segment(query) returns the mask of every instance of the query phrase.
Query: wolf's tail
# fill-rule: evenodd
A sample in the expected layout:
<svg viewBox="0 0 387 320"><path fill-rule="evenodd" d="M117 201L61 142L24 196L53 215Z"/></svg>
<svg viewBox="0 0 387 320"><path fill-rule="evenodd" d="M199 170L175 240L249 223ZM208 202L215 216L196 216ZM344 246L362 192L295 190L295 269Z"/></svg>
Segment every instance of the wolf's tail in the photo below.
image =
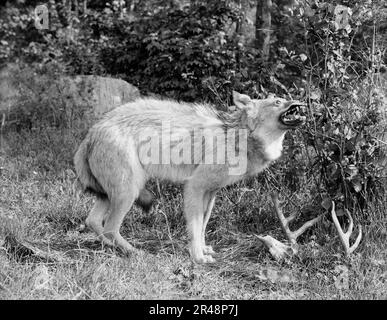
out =
<svg viewBox="0 0 387 320"><path fill-rule="evenodd" d="M89 139L87 136L83 142L80 145L74 157L74 163L76 172L79 180L84 190L84 191L88 191L94 194L100 198L106 198L107 194L93 174L90 168L89 164L90 148L90 144Z"/></svg>

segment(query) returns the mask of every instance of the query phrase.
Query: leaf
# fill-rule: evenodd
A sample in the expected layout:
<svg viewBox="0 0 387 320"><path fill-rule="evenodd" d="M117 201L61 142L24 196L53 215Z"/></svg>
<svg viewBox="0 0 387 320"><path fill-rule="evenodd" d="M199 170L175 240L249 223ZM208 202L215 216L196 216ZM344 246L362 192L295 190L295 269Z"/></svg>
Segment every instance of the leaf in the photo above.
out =
<svg viewBox="0 0 387 320"><path fill-rule="evenodd" d="M334 177L337 172L338 167L336 163L333 163L329 164L327 168L327 172L329 176L330 177Z"/></svg>
<svg viewBox="0 0 387 320"><path fill-rule="evenodd" d="M329 61L328 60L327 65L328 70L332 72L333 74L335 71L335 67L333 63Z"/></svg>
<svg viewBox="0 0 387 320"><path fill-rule="evenodd" d="M321 203L321 205L325 210L329 210L332 204L332 200L328 197L326 199L325 197Z"/></svg>
<svg viewBox="0 0 387 320"><path fill-rule="evenodd" d="M350 30L349 19L352 14L352 10L349 8L345 6L341 5L337 5L334 10L335 20L335 26L336 30L344 29L348 32L350 32Z"/></svg>
<svg viewBox="0 0 387 320"><path fill-rule="evenodd" d="M317 10L312 9L310 6L306 6L305 9L305 14L307 17L311 17L314 16L314 15L316 11Z"/></svg>
<svg viewBox="0 0 387 320"><path fill-rule="evenodd" d="M311 100L320 100L321 96L321 90L320 92L317 88L316 90L310 91L310 92L309 96Z"/></svg>
<svg viewBox="0 0 387 320"><path fill-rule="evenodd" d="M357 177L351 181L353 187L355 191L355 192L359 193L362 189L362 186L360 178Z"/></svg>
<svg viewBox="0 0 387 320"><path fill-rule="evenodd" d="M350 127L346 126L344 128L344 135L347 140L349 140L356 135L351 129Z"/></svg>
<svg viewBox="0 0 387 320"><path fill-rule="evenodd" d="M337 217L346 216L346 214L344 210L342 209L337 209L336 211L336 215Z"/></svg>
<svg viewBox="0 0 387 320"><path fill-rule="evenodd" d="M352 180L359 172L359 170L356 166L351 164L352 165L348 165L345 169L345 173L349 176L347 178L348 180Z"/></svg>
<svg viewBox="0 0 387 320"><path fill-rule="evenodd" d="M299 55L300 58L302 62L304 62L309 58L304 54L303 53Z"/></svg>

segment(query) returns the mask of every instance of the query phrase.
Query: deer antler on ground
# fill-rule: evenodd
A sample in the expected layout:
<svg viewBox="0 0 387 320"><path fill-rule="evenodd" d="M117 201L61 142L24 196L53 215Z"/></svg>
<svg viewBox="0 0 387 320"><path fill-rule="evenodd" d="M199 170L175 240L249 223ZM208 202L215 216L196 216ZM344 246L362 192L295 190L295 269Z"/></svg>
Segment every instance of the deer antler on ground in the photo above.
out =
<svg viewBox="0 0 387 320"><path fill-rule="evenodd" d="M344 211L349 219L349 224L347 232L344 232L338 220L335 209L335 204L332 200L332 208L331 213L332 219L339 235L339 237L343 246L347 257L353 252L355 251L359 244L362 238L362 227L363 226L359 225L359 232L357 238L352 246L351 247L349 241L351 235L353 231L353 219L350 213L346 208Z"/></svg>
<svg viewBox="0 0 387 320"><path fill-rule="evenodd" d="M280 260L288 256L297 254L298 250L296 241L298 237L315 224L322 219L322 215L319 216L309 221L308 221L297 230L292 232L289 227L289 223L295 219L298 213L294 213L287 217L285 217L280 207L280 202L276 193L273 193L271 196L273 201L274 209L279 220L282 228L288 239L290 245L285 244L277 240L270 236L255 236L268 247L271 254L276 260Z"/></svg>
<svg viewBox="0 0 387 320"><path fill-rule="evenodd" d="M296 244L296 241L298 237L302 234L309 228L316 224L317 222L321 220L322 216L322 215L319 216L309 221L308 221L297 230L295 231L291 231L289 227L289 223L295 219L297 215L297 213L293 213L288 217L286 218L282 212L281 208L280 207L280 203L278 197L278 195L273 193L271 196L278 219L279 218L281 226L291 244Z"/></svg>

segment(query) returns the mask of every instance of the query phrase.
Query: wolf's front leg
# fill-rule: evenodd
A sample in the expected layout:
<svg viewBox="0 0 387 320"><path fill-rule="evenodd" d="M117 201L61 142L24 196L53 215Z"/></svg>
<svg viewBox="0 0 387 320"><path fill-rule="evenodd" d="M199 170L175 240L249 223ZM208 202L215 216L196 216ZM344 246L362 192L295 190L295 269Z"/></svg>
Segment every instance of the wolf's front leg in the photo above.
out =
<svg viewBox="0 0 387 320"><path fill-rule="evenodd" d="M187 225L188 234L190 239L189 249L192 259L197 263L212 263L216 261L209 255L205 255L203 252L203 244L202 239L204 207L204 191L188 183L185 187L184 194L184 209Z"/></svg>
<svg viewBox="0 0 387 320"><path fill-rule="evenodd" d="M216 191L210 191L205 193L204 198L204 214L202 230L202 246L204 255L214 255L216 254L211 245L206 245L205 237L206 229L207 224L210 218L211 214L215 201L215 199Z"/></svg>

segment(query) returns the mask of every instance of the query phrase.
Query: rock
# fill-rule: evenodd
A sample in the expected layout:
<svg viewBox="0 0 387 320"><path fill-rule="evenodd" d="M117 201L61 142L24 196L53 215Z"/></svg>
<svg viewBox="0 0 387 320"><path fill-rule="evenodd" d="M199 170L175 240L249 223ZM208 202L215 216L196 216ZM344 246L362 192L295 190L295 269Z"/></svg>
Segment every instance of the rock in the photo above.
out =
<svg viewBox="0 0 387 320"><path fill-rule="evenodd" d="M139 89L123 80L119 79L97 76L86 76L64 77L56 78L52 75L39 75L29 68L20 69L16 64L10 64L0 70L0 113L6 113L8 114L14 110L17 114L19 107L25 105L26 101L35 108L41 108L48 105L50 110L67 113L66 119L73 120L80 117L93 122L107 112L122 104L132 101L140 96ZM39 110L35 109L28 113L32 114Z"/></svg>
<svg viewBox="0 0 387 320"><path fill-rule="evenodd" d="M134 100L140 96L139 90L134 86L121 79L109 78L97 76L77 76L73 78L62 78L57 86L60 86L61 93L66 99L70 99L73 104L77 105L86 103L93 108L94 115L98 118L105 113L123 104Z"/></svg>
<svg viewBox="0 0 387 320"><path fill-rule="evenodd" d="M13 64L10 64L0 70L0 112L6 111L18 101L18 97L20 96L19 91L12 78L13 73L17 70L17 66Z"/></svg>

